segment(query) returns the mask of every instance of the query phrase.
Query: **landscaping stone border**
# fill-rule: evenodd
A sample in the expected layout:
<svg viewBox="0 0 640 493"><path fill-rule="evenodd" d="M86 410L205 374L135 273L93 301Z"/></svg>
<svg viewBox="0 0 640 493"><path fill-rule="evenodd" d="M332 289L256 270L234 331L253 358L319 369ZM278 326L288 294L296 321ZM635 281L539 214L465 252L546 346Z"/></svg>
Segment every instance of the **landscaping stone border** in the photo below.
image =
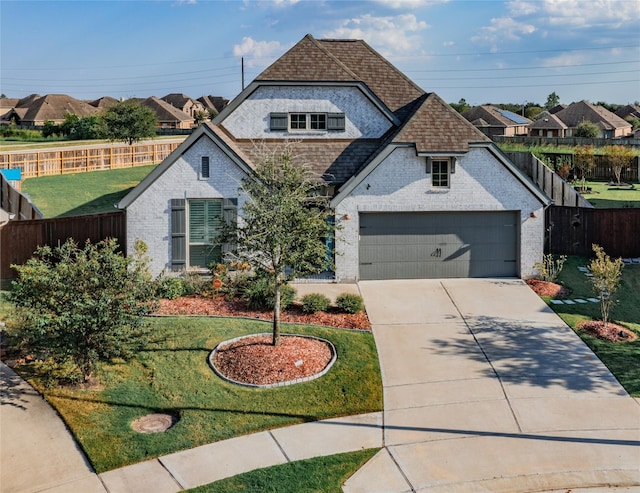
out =
<svg viewBox="0 0 640 493"><path fill-rule="evenodd" d="M291 336L312 339L326 343L331 353L331 359L322 371L310 376L292 380L270 384L253 384L237 381L226 376L218 370L214 362L215 355L220 347L227 345L246 338L258 336L271 336L273 333L259 333L241 336L223 341L216 346L211 352L208 358L208 362L215 374L224 380L237 385L253 388L269 388L282 387L310 381L314 380L323 376L331 369L337 358L337 352L332 342L326 339L314 336L299 334L285 333L281 334L281 337Z"/></svg>

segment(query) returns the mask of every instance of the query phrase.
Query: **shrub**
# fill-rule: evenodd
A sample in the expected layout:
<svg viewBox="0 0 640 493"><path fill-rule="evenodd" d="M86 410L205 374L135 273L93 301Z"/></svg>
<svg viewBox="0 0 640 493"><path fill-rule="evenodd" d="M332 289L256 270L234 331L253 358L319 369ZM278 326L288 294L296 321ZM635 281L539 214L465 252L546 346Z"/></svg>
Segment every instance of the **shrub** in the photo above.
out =
<svg viewBox="0 0 640 493"><path fill-rule="evenodd" d="M182 275L182 281L184 293L186 295L202 295L206 294L210 287L208 280L196 270L186 269Z"/></svg>
<svg viewBox="0 0 640 493"><path fill-rule="evenodd" d="M551 254L544 254L542 262L538 262L534 264L534 269L538 270L543 281L551 282L555 282L562 269L563 265L566 260L566 255L561 255L556 258Z"/></svg>
<svg viewBox="0 0 640 493"><path fill-rule="evenodd" d="M364 308L364 303L362 297L358 295L349 293L342 293L337 297L336 301L336 305L340 311L344 313L355 314L363 310Z"/></svg>
<svg viewBox="0 0 640 493"><path fill-rule="evenodd" d="M163 277L158 280L158 295L159 297L172 300L178 298L184 294L184 287L183 282L180 278L174 277Z"/></svg>
<svg viewBox="0 0 640 493"><path fill-rule="evenodd" d="M306 295L302 299L302 308L303 312L311 314L318 312L327 310L330 304L330 299L326 296L320 293L311 293Z"/></svg>
<svg viewBox="0 0 640 493"><path fill-rule="evenodd" d="M275 289L269 278L259 275L249 279L243 290L243 297L251 309L274 309L275 303ZM288 285L283 285L281 289L281 307L283 310L289 307L293 302L297 293L294 288Z"/></svg>
<svg viewBox="0 0 640 493"><path fill-rule="evenodd" d="M13 283L11 300L16 305L21 324L20 333L24 348L42 362L50 361L58 368L70 367L88 382L99 362L118 357L129 358L146 343L148 331L144 317L155 309L154 297L156 289L149 272L145 244L137 240L134 255L126 257L119 253L116 240L107 240L94 244L88 242L81 248L70 238L58 248L39 247L25 265L13 266L20 276Z"/></svg>

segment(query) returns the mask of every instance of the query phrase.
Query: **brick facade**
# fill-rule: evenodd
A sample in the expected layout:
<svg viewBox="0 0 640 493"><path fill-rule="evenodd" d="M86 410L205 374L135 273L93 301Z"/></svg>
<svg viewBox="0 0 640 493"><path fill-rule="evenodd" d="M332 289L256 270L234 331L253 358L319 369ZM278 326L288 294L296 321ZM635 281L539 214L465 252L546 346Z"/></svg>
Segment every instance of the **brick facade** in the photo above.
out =
<svg viewBox="0 0 640 493"><path fill-rule="evenodd" d="M521 220L520 235L520 277L528 277L534 274L533 264L541 259L543 252L544 228L544 210L539 201L486 149L480 148L471 150L457 161L449 189L434 189L431 185L431 175L426 173L426 158L417 156L413 148L397 148L336 207L336 218L343 227L336 234L336 280L345 282L356 281L359 275L359 212L444 211L519 211Z"/></svg>

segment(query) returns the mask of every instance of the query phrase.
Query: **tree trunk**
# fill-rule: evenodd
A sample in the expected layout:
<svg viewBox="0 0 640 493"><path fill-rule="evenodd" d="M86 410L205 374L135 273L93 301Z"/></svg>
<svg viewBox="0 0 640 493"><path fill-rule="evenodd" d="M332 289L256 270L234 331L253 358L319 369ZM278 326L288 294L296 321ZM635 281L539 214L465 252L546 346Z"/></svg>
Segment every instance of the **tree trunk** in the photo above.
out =
<svg viewBox="0 0 640 493"><path fill-rule="evenodd" d="M273 328L273 336L272 345L275 346L279 345L280 341L280 316L281 294L281 284L280 280L276 278L275 283L275 301L274 305Z"/></svg>

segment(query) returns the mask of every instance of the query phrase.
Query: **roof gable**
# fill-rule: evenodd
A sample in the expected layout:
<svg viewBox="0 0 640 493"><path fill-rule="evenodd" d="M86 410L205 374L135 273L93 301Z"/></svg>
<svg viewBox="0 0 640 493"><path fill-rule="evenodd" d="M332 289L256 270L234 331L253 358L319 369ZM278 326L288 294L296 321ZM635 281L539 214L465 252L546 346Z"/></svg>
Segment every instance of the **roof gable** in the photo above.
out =
<svg viewBox="0 0 640 493"><path fill-rule="evenodd" d="M554 114L569 127L576 128L582 121L589 121L597 124L601 124L601 128L609 129L630 127L630 124L618 116L601 106L596 106L584 101L574 102L564 109Z"/></svg>
<svg viewBox="0 0 640 493"><path fill-rule="evenodd" d="M506 110L490 105L482 105L470 109L462 113L463 117L470 121L473 121L482 119L490 126L503 128L531 124L531 120Z"/></svg>
<svg viewBox="0 0 640 493"><path fill-rule="evenodd" d="M188 114L173 106L165 101L154 96L141 100L141 104L152 109L156 114L159 122L176 122L193 121L193 118Z"/></svg>
<svg viewBox="0 0 640 493"><path fill-rule="evenodd" d="M556 115L548 112L544 112L538 119L529 125L529 129L567 129L566 124L559 119Z"/></svg>
<svg viewBox="0 0 640 493"><path fill-rule="evenodd" d="M74 114L80 117L87 117L95 114L99 111L94 107L83 101L78 100L67 95L61 94L49 94L33 100L22 107L28 107L28 109L22 120L26 122L35 122L51 120L52 121L60 121L64 120L66 114Z"/></svg>
<svg viewBox="0 0 640 493"><path fill-rule="evenodd" d="M417 108L393 139L393 142L411 143L415 144L417 153L461 153L468 151L470 142L489 142L491 140L434 93L422 97Z"/></svg>

